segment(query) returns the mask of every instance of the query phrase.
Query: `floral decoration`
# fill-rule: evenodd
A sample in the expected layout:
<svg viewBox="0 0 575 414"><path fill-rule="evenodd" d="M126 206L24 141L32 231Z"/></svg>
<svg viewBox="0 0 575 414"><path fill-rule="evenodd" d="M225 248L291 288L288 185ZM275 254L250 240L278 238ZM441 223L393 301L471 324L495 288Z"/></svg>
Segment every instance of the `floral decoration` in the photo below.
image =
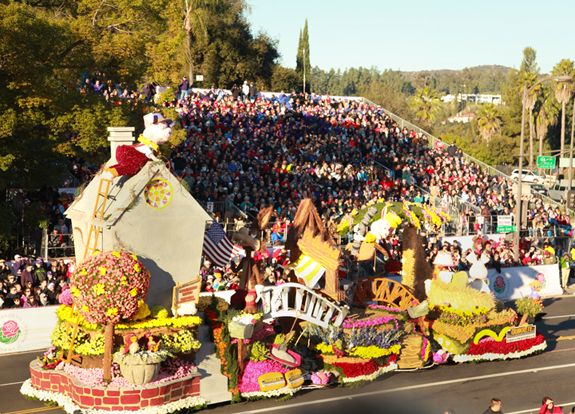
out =
<svg viewBox="0 0 575 414"><path fill-rule="evenodd" d="M330 372L320 371L312 373L311 378L312 383L316 385L324 385L328 384L331 374Z"/></svg>
<svg viewBox="0 0 575 414"><path fill-rule="evenodd" d="M82 412L86 414L122 414L126 411L110 411L90 409L83 409L76 405L72 398L65 394L51 391L39 390L33 387L31 379L29 379L23 383L20 392L24 395L36 398L41 401L54 402L69 414L77 412ZM141 414L169 414L178 411L193 408L200 408L207 405L207 401L201 397L197 396L184 398L170 403L158 406L145 408L138 411Z"/></svg>
<svg viewBox="0 0 575 414"><path fill-rule="evenodd" d="M399 330L399 325L397 319L393 317L389 316L382 316L380 317L361 320L355 320L350 318L346 318L342 324L343 328L348 328L346 329L355 328L362 328L381 325L391 322L395 323L395 328Z"/></svg>
<svg viewBox="0 0 575 414"><path fill-rule="evenodd" d="M512 359L520 358L535 353L543 351L548 346L542 334L538 334L537 337L509 343L504 339L500 342L496 341L491 338L485 338L480 340L478 344L471 344L466 354L462 355L453 355L454 362L467 362L488 361Z"/></svg>
<svg viewBox="0 0 575 414"><path fill-rule="evenodd" d="M244 369L244 372L239 382L239 390L242 395L255 392L260 392L260 386L257 379L262 375L272 372L277 372L283 374L287 373L290 369L285 368L281 363L269 360L259 361L255 361L249 360Z"/></svg>
<svg viewBox="0 0 575 414"><path fill-rule="evenodd" d="M134 255L123 252L104 252L88 257L78 265L71 277L71 287L74 301L79 311L88 323L115 324L123 320L130 320L138 311L139 307L143 305L143 300L147 296L150 274Z"/></svg>

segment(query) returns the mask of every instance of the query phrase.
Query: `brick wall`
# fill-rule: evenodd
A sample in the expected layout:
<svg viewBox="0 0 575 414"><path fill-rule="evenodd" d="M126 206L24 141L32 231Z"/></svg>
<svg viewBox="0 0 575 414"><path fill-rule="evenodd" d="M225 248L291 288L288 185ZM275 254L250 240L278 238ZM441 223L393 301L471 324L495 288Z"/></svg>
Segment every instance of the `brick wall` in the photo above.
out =
<svg viewBox="0 0 575 414"><path fill-rule="evenodd" d="M200 377L198 373L180 379L149 386L135 386L131 388L117 388L89 387L62 371L49 370L45 371L39 367L35 359L30 365L32 385L38 389L66 394L72 398L79 407L85 408L120 411L124 410L135 411L143 408L165 404L189 397L200 396Z"/></svg>

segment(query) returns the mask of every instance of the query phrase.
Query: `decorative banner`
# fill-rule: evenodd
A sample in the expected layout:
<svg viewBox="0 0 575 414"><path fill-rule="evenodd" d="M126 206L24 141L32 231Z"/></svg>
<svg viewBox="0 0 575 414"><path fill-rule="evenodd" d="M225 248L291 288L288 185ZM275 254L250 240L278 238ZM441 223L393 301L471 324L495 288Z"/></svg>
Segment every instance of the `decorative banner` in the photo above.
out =
<svg viewBox="0 0 575 414"><path fill-rule="evenodd" d="M516 327L512 327L506 334L506 339L507 343L514 342L521 340L527 339L531 339L536 337L536 329L535 325L532 324L528 325L524 325Z"/></svg>
<svg viewBox="0 0 575 414"><path fill-rule="evenodd" d="M58 306L49 306L47 307L8 309L0 311L0 354L5 354L49 348L51 345L51 335L56 325L57 321L56 310Z"/></svg>
<svg viewBox="0 0 575 414"><path fill-rule="evenodd" d="M152 180L147 184L145 188L144 195L146 201L152 208L157 209L161 209L167 207L173 199L173 189L171 185L168 181L161 179L157 178Z"/></svg>
<svg viewBox="0 0 575 414"><path fill-rule="evenodd" d="M528 285L537 279L541 284L539 293L541 297L560 295L563 293L560 283L559 270L557 263L551 265L513 267L501 268L501 274L494 269L489 269L487 279L489 283L489 288L498 300L518 299L525 296L529 296L534 288Z"/></svg>

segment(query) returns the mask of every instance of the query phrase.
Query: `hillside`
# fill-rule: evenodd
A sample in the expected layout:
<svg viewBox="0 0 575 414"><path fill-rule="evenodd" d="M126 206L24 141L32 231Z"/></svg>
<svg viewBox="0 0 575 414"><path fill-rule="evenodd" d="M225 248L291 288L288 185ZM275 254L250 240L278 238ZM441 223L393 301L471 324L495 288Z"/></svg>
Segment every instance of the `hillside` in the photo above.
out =
<svg viewBox="0 0 575 414"><path fill-rule="evenodd" d="M435 76L448 75L446 76L453 75L462 74L465 72L492 73L497 73L499 72L507 75L513 68L508 67L500 65L481 65L457 70L448 69L434 70L410 71L400 71L400 73L409 79L414 79L424 74L430 74Z"/></svg>

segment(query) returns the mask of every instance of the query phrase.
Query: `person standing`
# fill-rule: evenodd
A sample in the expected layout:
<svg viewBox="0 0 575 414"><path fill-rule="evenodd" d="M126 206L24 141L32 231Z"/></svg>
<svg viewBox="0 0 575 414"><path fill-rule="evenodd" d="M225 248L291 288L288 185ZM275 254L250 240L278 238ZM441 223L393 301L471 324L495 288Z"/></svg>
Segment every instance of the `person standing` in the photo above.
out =
<svg viewBox="0 0 575 414"><path fill-rule="evenodd" d="M563 414L563 410L560 407L554 406L554 401L549 397L543 397L542 402L542 406L539 411L540 414Z"/></svg>
<svg viewBox="0 0 575 414"><path fill-rule="evenodd" d="M501 410L502 404L500 399L496 398L492 398L491 400L490 407L489 407L482 413L485 414L492 414L496 413L503 414Z"/></svg>
<svg viewBox="0 0 575 414"><path fill-rule="evenodd" d="M178 86L178 90L180 91L179 99L180 101L188 97L189 93L189 84L188 80L186 76L185 75L182 79L182 83Z"/></svg>

